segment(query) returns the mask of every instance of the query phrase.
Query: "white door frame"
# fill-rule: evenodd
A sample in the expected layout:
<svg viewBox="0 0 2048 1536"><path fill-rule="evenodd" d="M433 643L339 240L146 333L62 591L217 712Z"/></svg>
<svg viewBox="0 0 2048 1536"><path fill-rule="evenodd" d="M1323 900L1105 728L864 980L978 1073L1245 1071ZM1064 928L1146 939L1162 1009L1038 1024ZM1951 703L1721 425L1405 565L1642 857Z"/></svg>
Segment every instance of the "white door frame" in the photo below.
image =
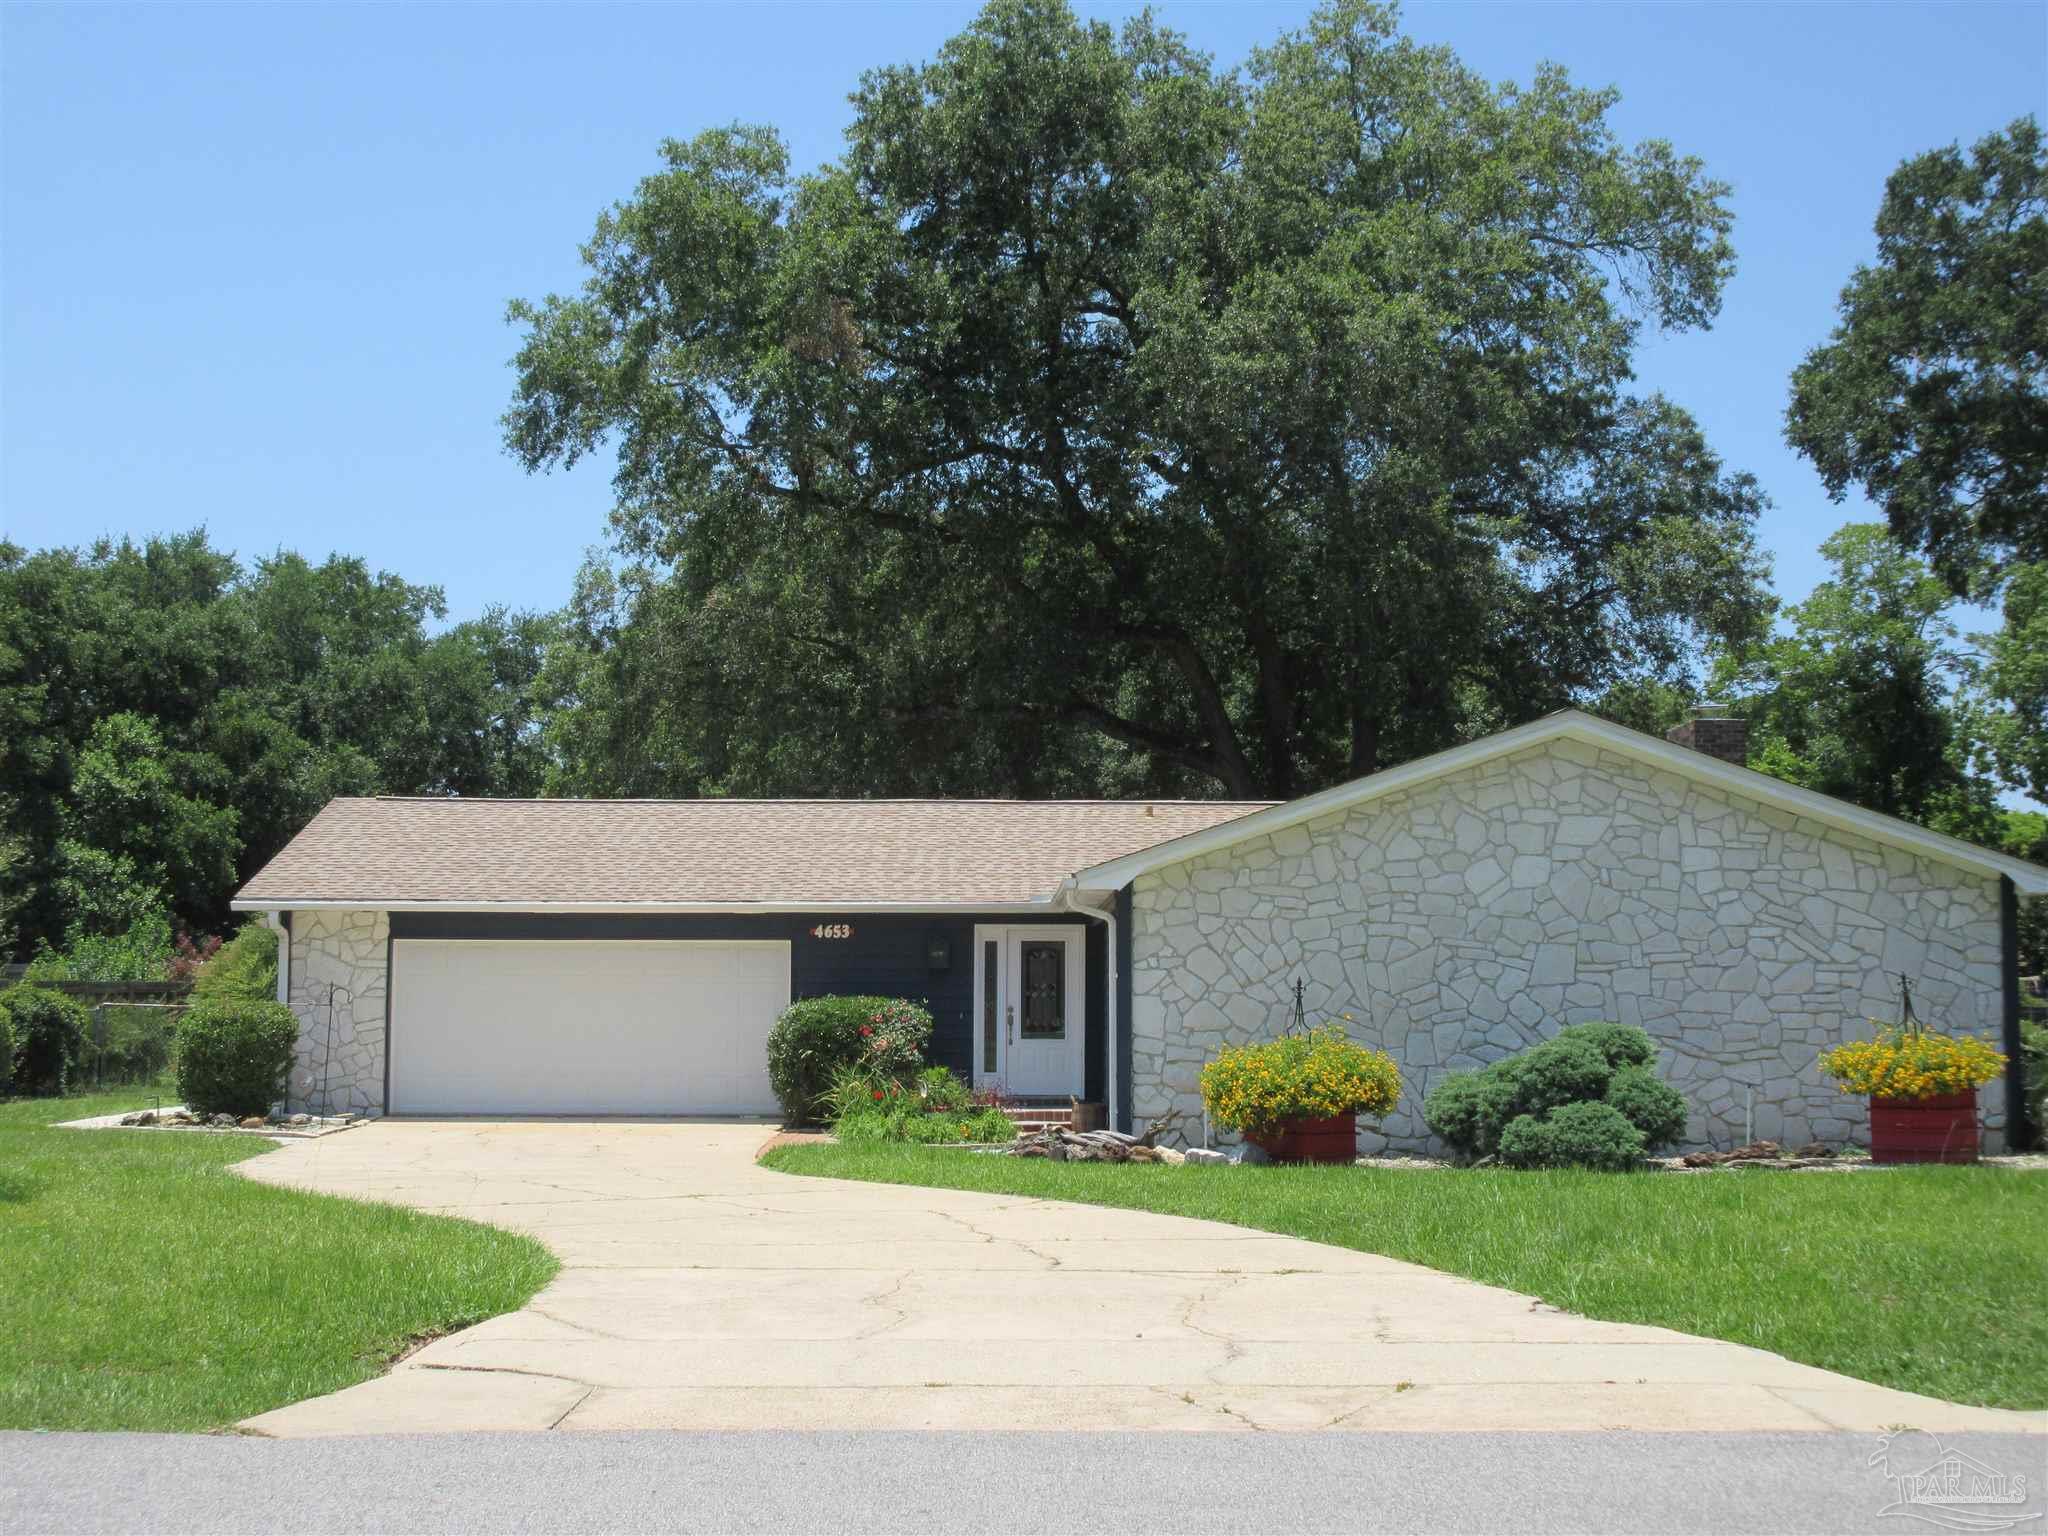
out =
<svg viewBox="0 0 2048 1536"><path fill-rule="evenodd" d="M976 1086L998 1085L1024 1096L1056 1096L1067 1092L1078 1098L1085 1094L1088 1001L1086 983L1086 924L975 924L972 962L974 990L971 1036L973 1079ZM1055 940L1065 945L1066 995L1071 1001L1066 1040L1068 1087L1023 1089L1009 1082L1009 1052L1014 1032L1014 999L1017 986L1017 959L1021 942ZM993 942L997 946L994 999L988 994L989 974L986 945ZM996 1065L991 1069L985 1055L992 1020Z"/></svg>

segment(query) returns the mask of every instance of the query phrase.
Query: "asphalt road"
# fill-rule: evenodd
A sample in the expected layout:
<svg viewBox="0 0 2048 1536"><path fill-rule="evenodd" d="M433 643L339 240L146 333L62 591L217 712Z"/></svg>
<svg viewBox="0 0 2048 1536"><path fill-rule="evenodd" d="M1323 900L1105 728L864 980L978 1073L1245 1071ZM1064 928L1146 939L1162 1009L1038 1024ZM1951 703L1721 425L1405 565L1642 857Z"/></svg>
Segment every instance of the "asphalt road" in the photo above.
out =
<svg viewBox="0 0 2048 1536"><path fill-rule="evenodd" d="M932 1434L636 1433L530 1435L425 1435L278 1441L236 1436L0 1433L1 1532L794 1532L1297 1532L1770 1532L1931 1531L1940 1527L1910 1515L1881 1513L1895 1496L1872 1435L1792 1434ZM2019 1531L2042 1530L2048 1438L1971 1434L1944 1437L1944 1445L2002 1473L2027 1476L2027 1503L1986 1512L2014 1519ZM1940 1451L1918 1431L1896 1446L1892 1471L1913 1470Z"/></svg>

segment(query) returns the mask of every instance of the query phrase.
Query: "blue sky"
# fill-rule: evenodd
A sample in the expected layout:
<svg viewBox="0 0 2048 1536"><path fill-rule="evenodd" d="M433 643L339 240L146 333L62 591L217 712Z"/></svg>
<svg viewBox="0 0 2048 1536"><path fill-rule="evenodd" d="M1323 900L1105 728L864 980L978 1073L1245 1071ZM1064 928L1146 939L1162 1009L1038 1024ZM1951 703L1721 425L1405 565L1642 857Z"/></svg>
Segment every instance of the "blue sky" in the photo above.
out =
<svg viewBox="0 0 2048 1536"><path fill-rule="evenodd" d="M497 421L511 390L506 301L578 284L577 250L597 212L655 167L657 141L739 118L777 125L803 167L835 155L860 69L926 57L973 15L971 5L920 5L4 6L0 23L0 534L29 547L208 525L217 543L251 557L285 545L319 557L334 548L445 589L455 619L494 603L552 608L565 598L582 551L605 540L609 466L528 478L499 449ZM1641 358L1642 379L1694 411L1728 464L1755 472L1777 504L1760 529L1784 595L1800 596L1823 574L1814 547L1862 507L1836 507L1778 434L1789 369L1828 330L1841 281L1874 248L1870 228L1884 178L1902 157L2048 108L2048 4L2029 4L1415 4L1405 25L1494 78L1526 79L1541 59L1561 61L1581 83L1619 86L1623 137L1665 136L1733 185L1740 272L1713 331L1652 342ZM1224 62L1304 19L1307 5L1161 4L1158 13Z"/></svg>

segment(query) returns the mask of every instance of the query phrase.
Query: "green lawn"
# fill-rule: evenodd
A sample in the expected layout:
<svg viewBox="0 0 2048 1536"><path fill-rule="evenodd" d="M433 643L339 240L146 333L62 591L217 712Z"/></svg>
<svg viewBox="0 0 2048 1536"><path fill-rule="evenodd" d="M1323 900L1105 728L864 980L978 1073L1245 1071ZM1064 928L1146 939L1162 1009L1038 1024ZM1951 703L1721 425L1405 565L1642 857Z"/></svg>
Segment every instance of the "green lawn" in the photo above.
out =
<svg viewBox="0 0 2048 1536"><path fill-rule="evenodd" d="M557 1268L546 1249L528 1238L463 1221L267 1187L229 1173L227 1166L273 1148L257 1138L188 1134L59 1131L49 1123L137 1107L149 1098L132 1090L61 1100L27 1100L0 1105L0 1428L202 1430L364 1380L420 1335L461 1327L524 1304Z"/></svg>
<svg viewBox="0 0 2048 1536"><path fill-rule="evenodd" d="M789 1173L1055 1198L1217 1220L1399 1258L1514 1289L1590 1317L1656 1325L1755 1346L1859 1378L1965 1403L2039 1409L2048 1402L2048 1173L1939 1167L1833 1174L1734 1172L1705 1175L1411 1171L1340 1167L1216 1168L1052 1164L917 1147L815 1144L777 1147L763 1161Z"/></svg>

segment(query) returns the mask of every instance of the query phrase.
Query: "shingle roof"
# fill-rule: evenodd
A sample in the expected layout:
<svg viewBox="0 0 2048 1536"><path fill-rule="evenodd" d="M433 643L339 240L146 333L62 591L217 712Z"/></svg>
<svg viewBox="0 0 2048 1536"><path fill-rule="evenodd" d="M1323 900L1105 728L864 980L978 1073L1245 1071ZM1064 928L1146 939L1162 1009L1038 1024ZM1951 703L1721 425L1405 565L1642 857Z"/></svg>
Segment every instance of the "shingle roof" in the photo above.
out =
<svg viewBox="0 0 2048 1536"><path fill-rule="evenodd" d="M508 905L691 904L1004 904L1046 900L1076 870L1261 809L1268 802L892 801L653 801L348 798L333 800L236 895L240 909L323 903Z"/></svg>

